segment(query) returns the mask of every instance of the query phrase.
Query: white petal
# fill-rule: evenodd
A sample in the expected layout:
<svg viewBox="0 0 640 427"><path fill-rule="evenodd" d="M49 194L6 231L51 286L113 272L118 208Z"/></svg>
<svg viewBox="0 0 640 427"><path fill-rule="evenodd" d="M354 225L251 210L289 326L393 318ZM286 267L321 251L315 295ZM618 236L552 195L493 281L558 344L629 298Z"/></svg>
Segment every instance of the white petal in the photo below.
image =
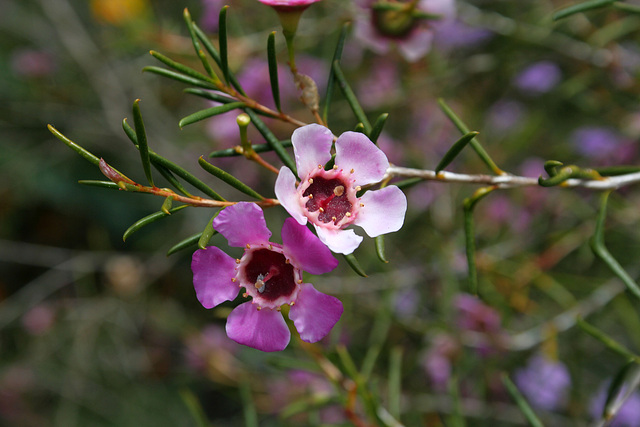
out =
<svg viewBox="0 0 640 427"><path fill-rule="evenodd" d="M406 195L396 186L389 186L379 190L371 191L367 191L359 200L364 206L360 208L359 212L354 224L362 227L369 237L375 237L379 235L397 231L402 227L407 207Z"/></svg>
<svg viewBox="0 0 640 427"><path fill-rule="evenodd" d="M300 197L295 187L296 179L292 171L288 168L283 166L280 170L275 185L275 193L277 198L290 215L299 223L303 225L307 223L307 219L304 215L300 201Z"/></svg>
<svg viewBox="0 0 640 427"><path fill-rule="evenodd" d="M337 253L348 254L352 253L360 244L364 237L357 235L352 229L342 229L336 230L318 226L314 224L319 238L330 250Z"/></svg>

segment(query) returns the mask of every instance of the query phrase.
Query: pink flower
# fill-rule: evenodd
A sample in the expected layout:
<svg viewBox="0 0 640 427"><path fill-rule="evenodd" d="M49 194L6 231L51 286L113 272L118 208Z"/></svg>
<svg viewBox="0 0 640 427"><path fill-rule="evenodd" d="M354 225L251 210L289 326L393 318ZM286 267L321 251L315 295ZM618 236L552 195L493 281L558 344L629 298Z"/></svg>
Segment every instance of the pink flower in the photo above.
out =
<svg viewBox="0 0 640 427"><path fill-rule="evenodd" d="M378 54L384 54L388 52L392 43L395 43L403 57L410 62L415 62L424 56L430 51L433 39L433 30L439 21L430 19L424 19L424 14L437 15L443 20L452 19L455 15L455 5L454 0L420 0L416 2L411 1L390 1L389 3L398 5L397 10L384 10L372 8L376 0L358 0L361 11L356 18L356 37L364 44Z"/></svg>
<svg viewBox="0 0 640 427"><path fill-rule="evenodd" d="M344 132L335 142L335 165L331 170L325 170L324 165L332 158L331 151L333 136L330 130L321 125L311 124L294 130L292 137L296 166L301 183L296 187L296 178L289 168L281 168L275 186L275 193L281 204L298 223L305 225L308 220L313 224L321 241L336 253L351 254L360 244L362 237L344 228L352 224L360 226L371 237L399 230L403 224L407 205L405 194L397 186L389 186L357 196L361 186L378 182L382 179L389 165L386 155L362 133Z"/></svg>
<svg viewBox="0 0 640 427"><path fill-rule="evenodd" d="M264 4L274 7L274 8L283 10L297 8L305 8L314 3L321 1L322 0L257 0Z"/></svg>
<svg viewBox="0 0 640 427"><path fill-rule="evenodd" d="M230 246L245 248L243 256L237 261L215 246L197 250L192 257L192 268L197 298L205 308L212 308L225 301L236 299L239 287L245 288L244 298L251 296L252 301L240 304L228 316L226 327L227 336L236 342L267 352L284 350L290 339L290 332L279 308L285 304L291 305L289 315L304 342L316 342L327 335L341 316L343 309L341 302L336 298L319 292L310 283L303 283L302 271L317 274L332 271L339 263L311 231L290 218L286 220L281 233L283 244L269 242L271 233L267 227L262 210L253 203L243 202L223 209L213 221L213 228L226 238Z"/></svg>

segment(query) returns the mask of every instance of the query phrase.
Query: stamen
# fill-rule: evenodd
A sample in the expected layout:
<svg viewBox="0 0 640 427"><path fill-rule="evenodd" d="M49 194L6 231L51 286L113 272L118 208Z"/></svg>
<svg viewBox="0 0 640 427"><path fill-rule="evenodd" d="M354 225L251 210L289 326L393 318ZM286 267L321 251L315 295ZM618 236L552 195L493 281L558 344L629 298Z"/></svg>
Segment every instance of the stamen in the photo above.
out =
<svg viewBox="0 0 640 427"><path fill-rule="evenodd" d="M361 186L356 186L355 189L357 191L361 191L362 187L361 189Z"/></svg>
<svg viewBox="0 0 640 427"><path fill-rule="evenodd" d="M269 250L273 250L273 246L270 244L268 247Z"/></svg>
<svg viewBox="0 0 640 427"><path fill-rule="evenodd" d="M332 219L334 222L337 221L337 217L336 216L332 216Z"/></svg>
<svg viewBox="0 0 640 427"><path fill-rule="evenodd" d="M308 182L311 184L313 184L313 179L311 178L309 178Z"/></svg>
<svg viewBox="0 0 640 427"><path fill-rule="evenodd" d="M364 207L365 205L362 203L360 203L360 207Z"/></svg>
<svg viewBox="0 0 640 427"><path fill-rule="evenodd" d="M333 167L334 170L337 170L338 168L337 164L336 166L335 164Z"/></svg>
<svg viewBox="0 0 640 427"><path fill-rule="evenodd" d="M340 196L344 194L345 188L344 186L340 185L339 185L335 187L333 191L334 195L339 197Z"/></svg>
<svg viewBox="0 0 640 427"><path fill-rule="evenodd" d="M350 170L351 175L352 174L356 171L352 168L351 170Z"/></svg>
<svg viewBox="0 0 640 427"><path fill-rule="evenodd" d="M313 199L313 194L309 194L308 197L309 199Z"/></svg>
<svg viewBox="0 0 640 427"><path fill-rule="evenodd" d="M320 207L319 206L319 211L322 212L324 212L324 208Z"/></svg>
<svg viewBox="0 0 640 427"><path fill-rule="evenodd" d="M230 280L235 283L237 279L235 277Z"/></svg>
<svg viewBox="0 0 640 427"><path fill-rule="evenodd" d="M322 169L323 167L320 163L318 166L318 169Z"/></svg>
<svg viewBox="0 0 640 427"><path fill-rule="evenodd" d="M248 297L248 293L244 292L246 293L243 293L243 297L246 298Z"/></svg>
<svg viewBox="0 0 640 427"><path fill-rule="evenodd" d="M290 264L290 260L288 259L286 259L285 262L286 264Z"/></svg>
<svg viewBox="0 0 640 427"><path fill-rule="evenodd" d="M345 216L350 217L351 215L351 213L350 212L346 212L345 215Z"/></svg>
<svg viewBox="0 0 640 427"><path fill-rule="evenodd" d="M235 260L236 264L240 264L241 262L241 260L239 259L237 259Z"/></svg>
<svg viewBox="0 0 640 427"><path fill-rule="evenodd" d="M296 301L291 301L290 304L290 306L294 306L295 302Z"/></svg>
<svg viewBox="0 0 640 427"><path fill-rule="evenodd" d="M302 278L301 280L300 278L297 282L298 284L302 284L303 282Z"/></svg>
<svg viewBox="0 0 640 427"><path fill-rule="evenodd" d="M257 310L259 311L263 308L261 306L257 306Z"/></svg>
<svg viewBox="0 0 640 427"><path fill-rule="evenodd" d="M250 249L250 247L251 249L250 244L247 243L246 246L247 249Z"/></svg>

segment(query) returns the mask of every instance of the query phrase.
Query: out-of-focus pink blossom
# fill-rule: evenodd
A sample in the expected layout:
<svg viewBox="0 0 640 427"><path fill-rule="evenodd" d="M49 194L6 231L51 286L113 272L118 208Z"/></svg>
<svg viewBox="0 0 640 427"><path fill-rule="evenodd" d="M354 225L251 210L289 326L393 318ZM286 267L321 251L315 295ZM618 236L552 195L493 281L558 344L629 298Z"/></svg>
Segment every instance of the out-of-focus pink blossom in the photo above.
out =
<svg viewBox="0 0 640 427"><path fill-rule="evenodd" d="M567 403L568 393L568 389L571 384L571 380L569 372L566 366L562 362L551 360L547 357L543 355L536 355L531 357L525 367L516 371L514 375L514 380L516 384L531 405L537 408L548 410L554 410L559 409Z"/></svg>
<svg viewBox="0 0 640 427"><path fill-rule="evenodd" d="M392 2L402 6L396 10L382 10L373 8L375 0L359 0L357 3L359 10L356 16L356 24L355 35L362 43L378 54L386 54L390 49L391 45L395 44L400 52L407 61L414 62L423 57L430 51L433 39L433 34L440 23L455 18L455 4L453 0L420 0L414 6L413 2L402 1ZM422 13L437 16L441 19L428 20L418 15Z"/></svg>

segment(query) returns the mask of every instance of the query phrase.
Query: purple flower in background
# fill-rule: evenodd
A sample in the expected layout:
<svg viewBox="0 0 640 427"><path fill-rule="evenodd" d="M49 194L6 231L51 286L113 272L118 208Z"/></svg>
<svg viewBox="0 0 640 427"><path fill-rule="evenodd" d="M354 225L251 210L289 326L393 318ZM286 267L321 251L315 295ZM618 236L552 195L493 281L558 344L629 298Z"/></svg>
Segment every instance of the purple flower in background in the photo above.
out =
<svg viewBox="0 0 640 427"><path fill-rule="evenodd" d="M372 8L376 0L358 0L359 12L356 17L356 23L355 36L365 45L378 54L384 54L389 51L391 44L395 44L404 58L410 62L414 62L425 56L431 49L434 30L444 21L451 19L455 16L455 5L454 0L421 0L417 2L398 1L392 2L407 7L400 7L396 10L381 10ZM415 15L420 13L440 16L441 20L426 20Z"/></svg>
<svg viewBox="0 0 640 427"><path fill-rule="evenodd" d="M560 408L566 404L568 389L571 384L571 379L567 368L561 361L554 361L542 355L535 355L529 359L526 367L516 371L514 375L514 381L520 390L532 406L545 410L555 410Z"/></svg>
<svg viewBox="0 0 640 427"><path fill-rule="evenodd" d="M297 171L301 182L296 189L296 178L290 169L282 167L275 183L275 193L281 204L298 223L305 225L308 220L313 224L321 241L334 252L350 254L358 247L363 238L347 227L352 224L360 226L371 237L397 231L402 227L407 206L406 196L398 187L391 185L375 191L370 190L358 197L361 186L378 182L383 178L389 165L386 155L361 132L345 132L335 141L335 166L327 171L323 166L332 159L331 150L334 135L328 128L314 123L294 130L291 138L293 146Z"/></svg>
<svg viewBox="0 0 640 427"><path fill-rule="evenodd" d="M33 49L18 49L11 54L11 66L13 73L17 76L28 78L39 78L47 76L53 73L56 69L56 64L53 56L46 52Z"/></svg>
<svg viewBox="0 0 640 427"><path fill-rule="evenodd" d="M422 360L422 366L432 385L437 391L445 391L451 375L453 360L457 357L460 350L459 343L450 336L445 334L442 334L435 337L431 346Z"/></svg>
<svg viewBox="0 0 640 427"><path fill-rule="evenodd" d="M500 315L496 310L485 304L478 298L469 294L459 294L454 301L454 305L458 311L458 318L457 325L460 330L470 332L473 337L473 346L479 351L480 355L486 356L493 352L500 347L501 337L502 332Z"/></svg>
<svg viewBox="0 0 640 427"><path fill-rule="evenodd" d="M631 162L637 151L635 144L627 140L619 133L615 130L610 128L593 126L587 126L576 129L570 136L570 141L578 153L595 162L599 165L605 165Z"/></svg>
<svg viewBox="0 0 640 427"><path fill-rule="evenodd" d="M514 129L524 116L526 112L525 107L521 102L509 99L504 99L498 101L491 106L488 112L488 116L489 130L498 133L503 133Z"/></svg>
<svg viewBox="0 0 640 427"><path fill-rule="evenodd" d="M200 20L200 24L203 30L209 32L213 32L218 31L220 9L226 4L223 0L202 0L201 3L203 8Z"/></svg>
<svg viewBox="0 0 640 427"><path fill-rule="evenodd" d="M550 61L540 61L530 65L518 74L513 81L514 85L522 91L532 95L539 95L547 92L554 88L560 81L562 77L561 71L558 65Z"/></svg>
<svg viewBox="0 0 640 427"><path fill-rule="evenodd" d="M376 108L392 102L401 96L400 89L400 79L397 67L393 62L377 58L369 69L369 73L359 81L358 90L359 100L364 107L371 108Z"/></svg>
<svg viewBox="0 0 640 427"><path fill-rule="evenodd" d="M459 20L450 19L444 21L437 26L437 30L434 35L434 42L439 49L449 51L464 47L472 47L482 43L493 37L493 32L482 28L474 28Z"/></svg>
<svg viewBox="0 0 640 427"><path fill-rule="evenodd" d="M262 210L254 203L242 202L222 210L214 220L212 226L227 239L230 246L245 248L243 256L235 260L216 247L197 250L193 255L192 264L195 291L198 299L205 308L212 308L221 303L235 298L239 287L245 288L244 298L251 296L251 301L240 304L228 316L226 327L227 336L236 342L267 352L284 350L290 339L290 333L279 308L285 304L291 305L289 315L304 342L316 342L327 335L341 316L343 309L341 302L336 298L319 292L311 284L303 282L302 273L321 274L333 270L339 262L311 231L290 218L285 221L282 231L282 245L268 241L272 233L267 228Z"/></svg>
<svg viewBox="0 0 640 427"><path fill-rule="evenodd" d="M616 414L608 425L610 427L640 427L640 393L636 391L627 399L620 409L618 409ZM608 386L603 386L592 400L590 413L594 419L598 420L602 419L602 415L606 400L607 390ZM627 390L622 389L617 397L619 400L626 391Z"/></svg>
<svg viewBox="0 0 640 427"><path fill-rule="evenodd" d="M458 328L465 330L479 332L495 332L499 331L501 322L499 313L491 307L485 304L478 298L469 294L459 294L456 298L454 304L459 313L458 322Z"/></svg>

